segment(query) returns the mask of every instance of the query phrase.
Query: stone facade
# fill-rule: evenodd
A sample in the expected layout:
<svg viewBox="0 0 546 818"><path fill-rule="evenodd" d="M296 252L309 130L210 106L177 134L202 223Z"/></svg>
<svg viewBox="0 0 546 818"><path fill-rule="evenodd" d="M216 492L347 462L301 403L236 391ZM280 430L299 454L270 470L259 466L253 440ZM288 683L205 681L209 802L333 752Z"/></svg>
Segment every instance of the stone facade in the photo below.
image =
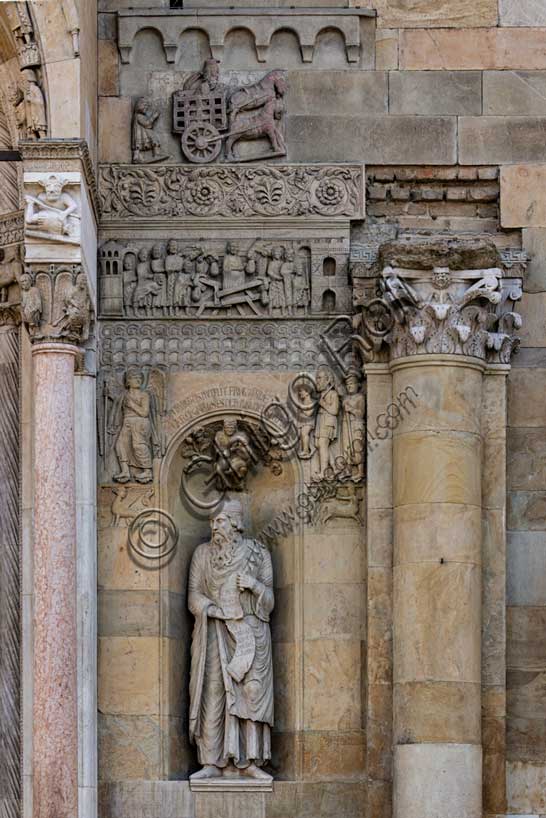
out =
<svg viewBox="0 0 546 818"><path fill-rule="evenodd" d="M370 0L370 5L242 2L198 0L32 0L0 4L0 719L0 814L8 818L496 818L546 817L545 592L546 475L545 168L546 13L538 0ZM210 520L237 507L234 540L210 539Z"/></svg>

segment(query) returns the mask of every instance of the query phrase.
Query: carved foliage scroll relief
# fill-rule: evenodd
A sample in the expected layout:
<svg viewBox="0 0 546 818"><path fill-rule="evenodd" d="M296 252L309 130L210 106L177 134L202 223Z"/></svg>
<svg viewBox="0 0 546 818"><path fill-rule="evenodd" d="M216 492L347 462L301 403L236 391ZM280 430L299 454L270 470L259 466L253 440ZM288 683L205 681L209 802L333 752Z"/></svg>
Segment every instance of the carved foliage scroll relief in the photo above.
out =
<svg viewBox="0 0 546 818"><path fill-rule="evenodd" d="M199 169L178 165L164 165L152 167L136 167L125 165L101 166L99 173L99 186L104 221L139 218L202 218L289 217L364 218L364 190L363 167L358 165L328 165L220 166Z"/></svg>

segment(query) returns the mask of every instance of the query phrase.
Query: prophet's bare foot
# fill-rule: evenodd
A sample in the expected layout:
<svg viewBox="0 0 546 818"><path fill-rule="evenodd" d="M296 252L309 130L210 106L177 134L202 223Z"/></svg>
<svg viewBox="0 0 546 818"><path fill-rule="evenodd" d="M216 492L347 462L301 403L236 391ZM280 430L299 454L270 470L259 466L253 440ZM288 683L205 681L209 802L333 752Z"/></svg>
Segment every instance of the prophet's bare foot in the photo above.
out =
<svg viewBox="0 0 546 818"><path fill-rule="evenodd" d="M222 776L222 769L213 765L204 765L202 769L194 773L190 776L190 780L200 780L213 778L217 778Z"/></svg>
<svg viewBox="0 0 546 818"><path fill-rule="evenodd" d="M259 768L256 764L252 763L249 766L241 770L241 775L255 779L267 781L272 781L272 776L263 770Z"/></svg>

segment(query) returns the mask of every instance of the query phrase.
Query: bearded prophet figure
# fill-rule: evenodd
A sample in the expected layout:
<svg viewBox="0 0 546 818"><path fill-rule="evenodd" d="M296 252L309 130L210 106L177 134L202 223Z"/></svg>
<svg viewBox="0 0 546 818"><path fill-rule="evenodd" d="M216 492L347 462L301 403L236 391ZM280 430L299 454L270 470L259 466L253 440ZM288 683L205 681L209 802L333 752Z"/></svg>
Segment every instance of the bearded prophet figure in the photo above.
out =
<svg viewBox="0 0 546 818"><path fill-rule="evenodd" d="M273 679L271 639L269 618L274 605L272 564L269 552L261 543L243 536L242 509L240 501L228 501L211 523L212 538L210 542L198 546L193 555L190 570L188 605L195 618L192 645L190 691L190 739L197 745L198 759L203 768L192 775L191 780L217 778L234 769L242 776L270 781L272 777L260 768L271 758L271 729L273 725Z"/></svg>

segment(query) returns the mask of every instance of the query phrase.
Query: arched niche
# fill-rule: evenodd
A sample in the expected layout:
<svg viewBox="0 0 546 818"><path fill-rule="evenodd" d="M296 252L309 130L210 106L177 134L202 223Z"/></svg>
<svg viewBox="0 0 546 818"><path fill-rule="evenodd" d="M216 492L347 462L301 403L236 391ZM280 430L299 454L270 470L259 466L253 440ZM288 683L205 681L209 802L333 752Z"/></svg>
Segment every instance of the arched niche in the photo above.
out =
<svg viewBox="0 0 546 818"><path fill-rule="evenodd" d="M196 28L184 30L181 36L177 54L176 64L177 70L201 71L205 60L211 58L211 53L208 35L204 30Z"/></svg>
<svg viewBox="0 0 546 818"><path fill-rule="evenodd" d="M326 28L318 33L315 45L314 54L314 67L321 69L346 69L351 66L348 62L344 36L338 29L332 28Z"/></svg>
<svg viewBox="0 0 546 818"><path fill-rule="evenodd" d="M248 70L249 68L264 71L264 65L259 63L257 59L254 34L248 29L243 27L239 27L231 30L227 33L225 40L224 54L222 65L222 70Z"/></svg>
<svg viewBox="0 0 546 818"><path fill-rule="evenodd" d="M300 44L297 33L289 29L279 29L272 36L268 53L267 64L268 68L282 67L284 69L297 68L301 68L302 64L302 58Z"/></svg>
<svg viewBox="0 0 546 818"><path fill-rule="evenodd" d="M147 95L149 76L155 71L163 71L170 70L166 59L161 32L154 28L144 28L137 33L134 39L131 60L131 64L120 64L120 95L134 97Z"/></svg>
<svg viewBox="0 0 546 818"><path fill-rule="evenodd" d="M296 771L297 687L297 643L301 625L298 621L299 597L302 591L299 569L303 545L303 528L296 511L296 498L301 486L300 463L295 457L284 462L281 474L274 474L264 464L259 464L248 477L248 492L250 502L247 535L265 541L264 533L272 525L285 533L268 542L272 554L276 603L271 622L273 646L275 709L275 726L273 735L271 771L277 779L293 779ZM181 492L181 476L184 465L183 442L197 426L204 426L203 418L199 418L180 429L170 444L162 463L160 478L160 506L172 516L179 532L178 545L170 561L160 570L161 626L161 719L163 738L163 777L167 779L185 779L198 768L195 749L188 741L190 657L193 618L187 608L187 586L190 561L196 546L210 538L210 512L195 512ZM206 420L241 417L239 412L222 412L211 416ZM293 511L293 524L286 522Z"/></svg>

